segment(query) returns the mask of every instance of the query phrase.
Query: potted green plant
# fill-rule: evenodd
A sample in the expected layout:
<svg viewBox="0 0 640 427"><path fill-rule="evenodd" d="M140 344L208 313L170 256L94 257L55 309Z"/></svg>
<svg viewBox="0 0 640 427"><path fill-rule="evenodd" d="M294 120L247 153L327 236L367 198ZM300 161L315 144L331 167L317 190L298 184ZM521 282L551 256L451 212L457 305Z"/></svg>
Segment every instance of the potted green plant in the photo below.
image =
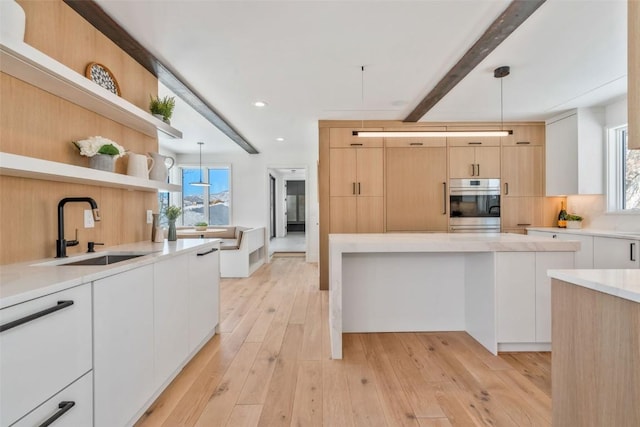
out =
<svg viewBox="0 0 640 427"><path fill-rule="evenodd" d="M73 143L79 150L81 155L85 156L90 158L89 164L91 168L110 172L114 172L115 168L115 160L126 153L125 149L117 143L107 138L100 136L92 136L83 140L73 141Z"/></svg>
<svg viewBox="0 0 640 427"><path fill-rule="evenodd" d="M175 107L175 97L167 96L161 98L150 95L149 109L152 114L158 118L159 118L168 124L170 124L170 119L172 115L173 111Z"/></svg>
<svg viewBox="0 0 640 427"><path fill-rule="evenodd" d="M582 222L583 218L581 216L573 214L569 214L566 218L566 228L569 228L578 229L582 227Z"/></svg>
<svg viewBox="0 0 640 427"><path fill-rule="evenodd" d="M195 230L198 231L206 231L208 224L207 222L197 222L194 226Z"/></svg>
<svg viewBox="0 0 640 427"><path fill-rule="evenodd" d="M166 208L164 213L169 223L169 228L167 237L168 241L177 241L177 235L175 222L177 218L182 214L182 210L179 206L171 205Z"/></svg>

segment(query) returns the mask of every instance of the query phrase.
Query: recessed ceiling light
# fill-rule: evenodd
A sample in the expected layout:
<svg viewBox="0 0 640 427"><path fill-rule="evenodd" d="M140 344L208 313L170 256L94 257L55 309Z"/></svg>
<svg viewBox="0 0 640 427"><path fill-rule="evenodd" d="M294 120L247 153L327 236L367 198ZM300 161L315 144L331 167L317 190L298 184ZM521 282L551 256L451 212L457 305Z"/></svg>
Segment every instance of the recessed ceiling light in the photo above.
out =
<svg viewBox="0 0 640 427"><path fill-rule="evenodd" d="M282 137L278 137L277 136L276 141L281 142L285 141L286 140Z"/></svg>
<svg viewBox="0 0 640 427"><path fill-rule="evenodd" d="M263 101L257 101L253 103L254 106L259 107L263 107L267 106L267 103Z"/></svg>

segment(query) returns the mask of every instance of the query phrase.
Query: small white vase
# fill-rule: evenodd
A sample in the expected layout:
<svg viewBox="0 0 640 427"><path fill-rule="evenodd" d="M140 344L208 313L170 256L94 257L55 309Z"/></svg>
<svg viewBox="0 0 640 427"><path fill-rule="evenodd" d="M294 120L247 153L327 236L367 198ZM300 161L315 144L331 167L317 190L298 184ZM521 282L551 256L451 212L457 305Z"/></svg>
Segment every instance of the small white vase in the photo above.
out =
<svg viewBox="0 0 640 427"><path fill-rule="evenodd" d="M0 40L18 41L22 42L24 41L25 27L25 13L21 6L13 0L0 0Z"/></svg>
<svg viewBox="0 0 640 427"><path fill-rule="evenodd" d="M89 166L94 169L99 170L110 172L115 172L115 160L114 156L109 155L105 154L96 154L90 158Z"/></svg>

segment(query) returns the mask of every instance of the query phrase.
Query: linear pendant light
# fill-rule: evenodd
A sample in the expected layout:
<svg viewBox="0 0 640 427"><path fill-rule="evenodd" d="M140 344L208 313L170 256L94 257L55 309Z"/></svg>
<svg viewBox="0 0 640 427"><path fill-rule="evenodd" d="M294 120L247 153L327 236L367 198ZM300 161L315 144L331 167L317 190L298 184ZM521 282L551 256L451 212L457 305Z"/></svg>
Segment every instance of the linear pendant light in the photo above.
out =
<svg viewBox="0 0 640 427"><path fill-rule="evenodd" d="M200 159L199 163L200 169L200 178L199 182L191 183L192 186L203 187L208 187L211 185L208 183L206 183L202 181L202 146L205 142L198 142L200 149Z"/></svg>
<svg viewBox="0 0 640 427"><path fill-rule="evenodd" d="M471 130L469 131L353 131L351 135L359 137L392 137L396 138L411 137L500 137L505 137L513 134L513 130L479 130L475 131ZM510 74L510 66L502 66L494 69L494 77L501 79ZM501 129L504 129L503 118L503 100L502 79L501 81L500 91L501 125Z"/></svg>

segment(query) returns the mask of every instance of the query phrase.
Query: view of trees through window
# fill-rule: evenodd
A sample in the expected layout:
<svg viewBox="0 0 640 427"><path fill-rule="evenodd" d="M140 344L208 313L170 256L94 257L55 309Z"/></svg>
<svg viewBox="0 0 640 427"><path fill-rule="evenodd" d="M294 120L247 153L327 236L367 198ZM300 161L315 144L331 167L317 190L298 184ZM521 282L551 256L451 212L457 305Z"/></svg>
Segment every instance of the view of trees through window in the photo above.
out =
<svg viewBox="0 0 640 427"><path fill-rule="evenodd" d="M228 225L230 221L230 168L212 168L196 169L182 168L182 184L183 190L182 205L183 211L182 218L182 222L184 226L194 225L198 222L206 222L210 225ZM202 187L190 185L201 180L201 172L202 174L202 181L210 183L210 187Z"/></svg>
<svg viewBox="0 0 640 427"><path fill-rule="evenodd" d="M627 129L623 129L621 132L623 156L623 178L624 185L623 194L623 209L640 209L640 150L632 150L628 149L628 141L627 139L628 133Z"/></svg>

